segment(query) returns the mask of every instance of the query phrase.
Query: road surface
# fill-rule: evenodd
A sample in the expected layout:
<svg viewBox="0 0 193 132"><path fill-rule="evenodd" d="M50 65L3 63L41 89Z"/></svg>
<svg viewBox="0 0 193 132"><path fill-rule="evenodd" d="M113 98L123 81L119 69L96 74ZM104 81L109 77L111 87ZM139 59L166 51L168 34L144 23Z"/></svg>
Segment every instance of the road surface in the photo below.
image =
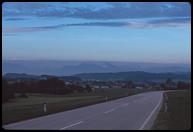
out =
<svg viewBox="0 0 193 132"><path fill-rule="evenodd" d="M43 129L44 130L64 130L68 129L75 130L96 130L94 129L103 130L135 130L150 129L157 114L160 108L162 102L162 98L163 92L161 91L157 91L155 92L151 92L143 93L115 100L97 104L72 110L67 111L49 115L42 117L37 118L10 124L3 126L4 129L23 129L28 130L32 129L39 130Z"/></svg>

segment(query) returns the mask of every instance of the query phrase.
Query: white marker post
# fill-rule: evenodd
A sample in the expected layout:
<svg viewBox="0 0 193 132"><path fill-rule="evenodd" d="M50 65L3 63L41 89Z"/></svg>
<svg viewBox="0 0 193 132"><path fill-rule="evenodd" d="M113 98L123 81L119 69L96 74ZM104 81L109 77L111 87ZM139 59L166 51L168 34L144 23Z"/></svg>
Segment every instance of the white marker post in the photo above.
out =
<svg viewBox="0 0 193 132"><path fill-rule="evenodd" d="M43 109L45 114L47 111L47 103L45 103L43 104L44 108Z"/></svg>
<svg viewBox="0 0 193 132"><path fill-rule="evenodd" d="M168 101L168 97L165 93L165 104L164 102L165 112L169 111L168 110L168 106L167 105Z"/></svg>
<svg viewBox="0 0 193 132"><path fill-rule="evenodd" d="M169 111L168 110L167 103L165 103L164 107L165 105L165 112Z"/></svg>
<svg viewBox="0 0 193 132"><path fill-rule="evenodd" d="M108 98L106 95L106 102Z"/></svg>

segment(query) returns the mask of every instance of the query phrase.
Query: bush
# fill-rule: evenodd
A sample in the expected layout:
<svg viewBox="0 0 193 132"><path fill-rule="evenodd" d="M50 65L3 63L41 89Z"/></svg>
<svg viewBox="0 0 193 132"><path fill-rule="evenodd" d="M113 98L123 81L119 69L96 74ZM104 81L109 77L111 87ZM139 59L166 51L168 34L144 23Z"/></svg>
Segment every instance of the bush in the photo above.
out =
<svg viewBox="0 0 193 132"><path fill-rule="evenodd" d="M27 98L29 97L25 94L27 93L21 93L18 97L23 98Z"/></svg>

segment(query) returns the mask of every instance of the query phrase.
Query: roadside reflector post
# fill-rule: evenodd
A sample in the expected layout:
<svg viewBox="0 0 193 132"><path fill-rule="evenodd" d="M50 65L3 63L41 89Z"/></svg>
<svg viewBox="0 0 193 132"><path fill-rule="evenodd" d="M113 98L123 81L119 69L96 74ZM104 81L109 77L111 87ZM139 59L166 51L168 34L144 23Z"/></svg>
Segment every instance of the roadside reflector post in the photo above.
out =
<svg viewBox="0 0 193 132"><path fill-rule="evenodd" d="M168 106L167 105L168 101L168 97L165 93L164 95L165 99L164 108L165 106L165 112L168 112Z"/></svg>
<svg viewBox="0 0 193 132"><path fill-rule="evenodd" d="M47 111L47 103L45 102L43 104L43 108L45 114Z"/></svg>
<svg viewBox="0 0 193 132"><path fill-rule="evenodd" d="M108 98L106 95L106 102Z"/></svg>
<svg viewBox="0 0 193 132"><path fill-rule="evenodd" d="M168 110L167 103L165 103L165 112L169 111Z"/></svg>

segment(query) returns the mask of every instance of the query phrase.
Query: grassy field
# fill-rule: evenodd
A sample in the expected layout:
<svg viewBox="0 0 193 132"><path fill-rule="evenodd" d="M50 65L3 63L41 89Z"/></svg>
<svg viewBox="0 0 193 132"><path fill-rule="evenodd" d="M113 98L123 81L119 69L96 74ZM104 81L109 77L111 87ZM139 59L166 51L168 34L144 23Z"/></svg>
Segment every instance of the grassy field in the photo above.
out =
<svg viewBox="0 0 193 132"><path fill-rule="evenodd" d="M145 90L131 89L113 88L115 89L98 89L94 92L90 93L76 93L65 95L58 95L38 94L28 94L28 98L16 98L7 103L2 104L2 122L3 124L7 124L32 118L41 116L53 113L69 110L80 107L94 104L106 101L106 96L108 100L118 99L116 98L118 98L136 94L144 91ZM47 101L47 113L43 113L43 103Z"/></svg>
<svg viewBox="0 0 193 132"><path fill-rule="evenodd" d="M163 104L156 120L152 128L154 130L186 130L191 128L191 91L189 90L185 90L183 91L174 91L165 93ZM167 103L167 106L164 104Z"/></svg>

